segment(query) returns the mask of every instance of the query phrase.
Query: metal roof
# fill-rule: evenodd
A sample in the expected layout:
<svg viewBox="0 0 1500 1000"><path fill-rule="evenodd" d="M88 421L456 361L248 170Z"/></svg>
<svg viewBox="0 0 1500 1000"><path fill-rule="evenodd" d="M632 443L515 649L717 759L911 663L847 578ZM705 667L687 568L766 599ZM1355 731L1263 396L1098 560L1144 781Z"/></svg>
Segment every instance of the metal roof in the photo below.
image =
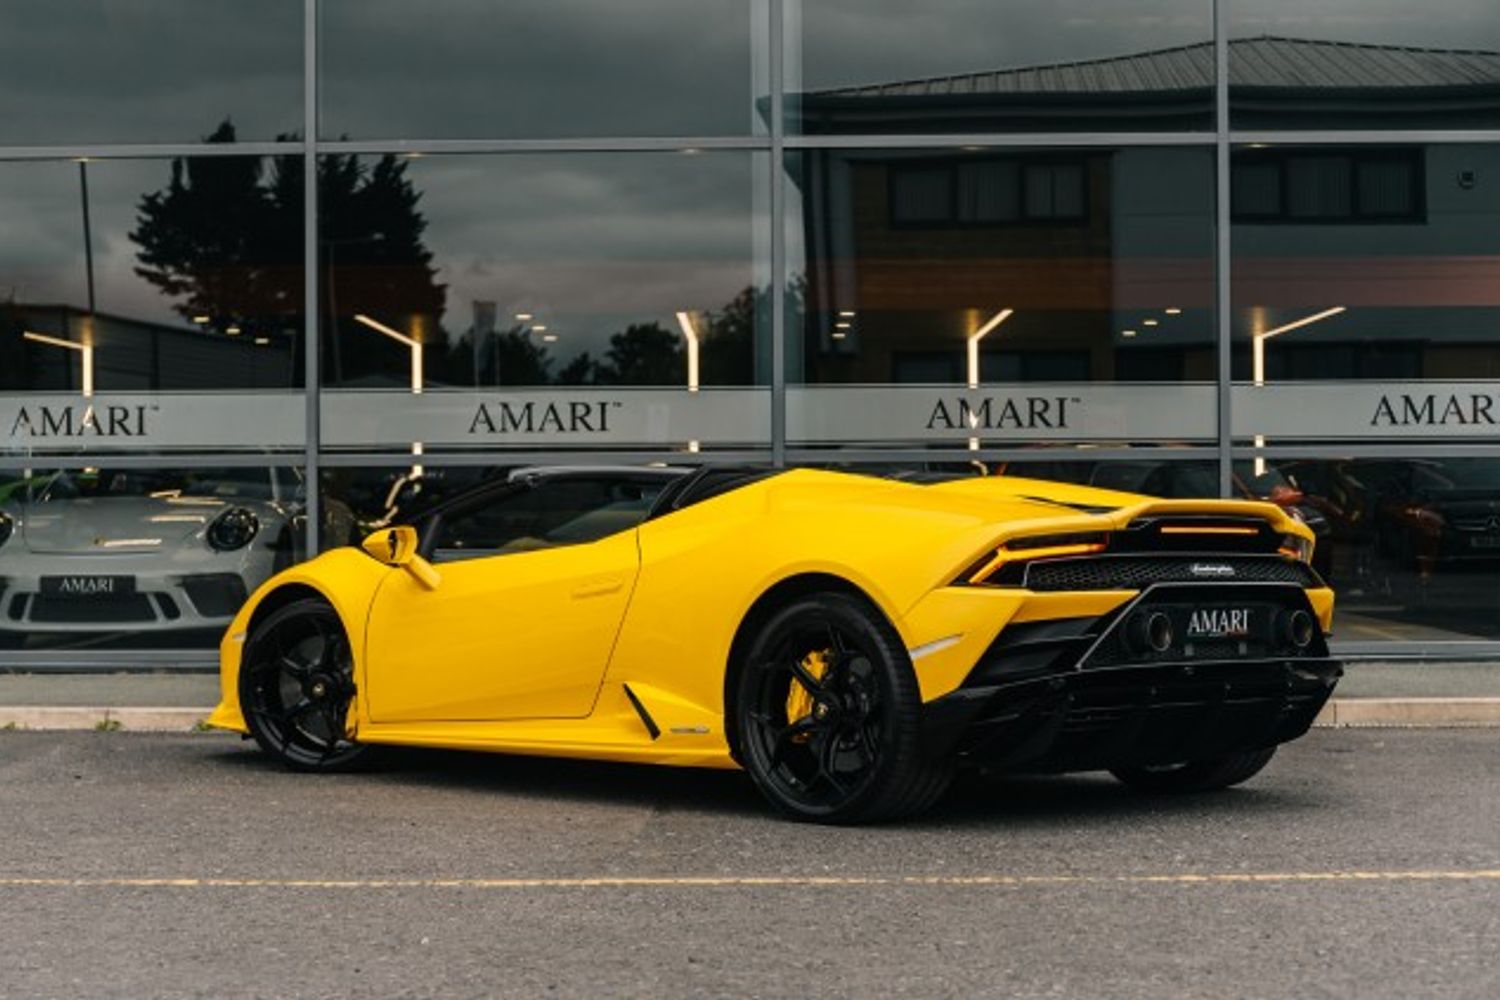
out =
<svg viewBox="0 0 1500 1000"><path fill-rule="evenodd" d="M1230 40L1230 82L1233 87L1349 90L1471 87L1500 84L1500 51L1439 49L1265 36ZM1026 94L1081 94L1163 92L1212 88L1214 76L1214 47L1210 41L1191 45L1099 59L1001 69L880 84L832 88L815 92L820 98L909 97Z"/></svg>

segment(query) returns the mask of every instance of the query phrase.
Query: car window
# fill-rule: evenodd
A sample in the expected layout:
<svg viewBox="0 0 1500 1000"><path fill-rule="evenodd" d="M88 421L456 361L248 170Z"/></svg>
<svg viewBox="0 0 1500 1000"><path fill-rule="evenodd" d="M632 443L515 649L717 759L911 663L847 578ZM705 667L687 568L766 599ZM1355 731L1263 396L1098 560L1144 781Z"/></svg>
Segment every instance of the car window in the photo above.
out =
<svg viewBox="0 0 1500 1000"><path fill-rule="evenodd" d="M433 562L445 562L530 551L590 542L637 526L644 518L667 481L644 481L640 479L567 477L517 489L464 508L441 513L429 548Z"/></svg>

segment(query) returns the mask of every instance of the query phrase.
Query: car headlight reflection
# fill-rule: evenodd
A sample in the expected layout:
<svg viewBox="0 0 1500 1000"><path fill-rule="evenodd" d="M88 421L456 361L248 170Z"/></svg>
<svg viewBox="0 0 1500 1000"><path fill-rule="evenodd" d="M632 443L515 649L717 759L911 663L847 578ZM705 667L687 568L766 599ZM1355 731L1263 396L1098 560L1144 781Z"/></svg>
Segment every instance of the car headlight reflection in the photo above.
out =
<svg viewBox="0 0 1500 1000"><path fill-rule="evenodd" d="M253 540L260 528L260 521L253 512L243 507L233 507L222 513L210 524L206 534L209 545L217 551L226 552L243 548Z"/></svg>

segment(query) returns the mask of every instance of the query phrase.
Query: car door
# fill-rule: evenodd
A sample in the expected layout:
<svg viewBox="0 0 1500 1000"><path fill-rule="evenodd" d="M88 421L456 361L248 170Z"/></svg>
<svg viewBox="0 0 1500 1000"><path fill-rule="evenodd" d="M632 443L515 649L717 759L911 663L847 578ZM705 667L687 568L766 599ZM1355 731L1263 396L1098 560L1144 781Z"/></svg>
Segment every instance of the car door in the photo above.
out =
<svg viewBox="0 0 1500 1000"><path fill-rule="evenodd" d="M640 567L635 527L645 516L661 484L615 476L568 476L501 489L443 510L424 526L422 548L442 578L431 591L406 573L395 570L376 595L368 621L365 687L372 719L376 723L583 717L591 710Z"/></svg>

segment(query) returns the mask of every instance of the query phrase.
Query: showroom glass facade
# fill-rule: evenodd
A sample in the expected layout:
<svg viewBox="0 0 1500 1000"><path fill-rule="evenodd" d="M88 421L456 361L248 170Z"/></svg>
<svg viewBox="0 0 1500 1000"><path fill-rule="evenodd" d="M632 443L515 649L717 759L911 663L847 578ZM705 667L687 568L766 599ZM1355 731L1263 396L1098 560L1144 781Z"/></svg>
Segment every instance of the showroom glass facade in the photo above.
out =
<svg viewBox="0 0 1500 1000"><path fill-rule="evenodd" d="M429 0L8 0L0 25L0 664L202 663L242 596L273 571L507 466L591 462L756 462L1025 475L1168 495L1257 497L1296 509L1319 533L1318 566L1339 590L1338 646L1351 654L1500 655L1500 9L1488 0L1111 0L638 0Z"/></svg>

